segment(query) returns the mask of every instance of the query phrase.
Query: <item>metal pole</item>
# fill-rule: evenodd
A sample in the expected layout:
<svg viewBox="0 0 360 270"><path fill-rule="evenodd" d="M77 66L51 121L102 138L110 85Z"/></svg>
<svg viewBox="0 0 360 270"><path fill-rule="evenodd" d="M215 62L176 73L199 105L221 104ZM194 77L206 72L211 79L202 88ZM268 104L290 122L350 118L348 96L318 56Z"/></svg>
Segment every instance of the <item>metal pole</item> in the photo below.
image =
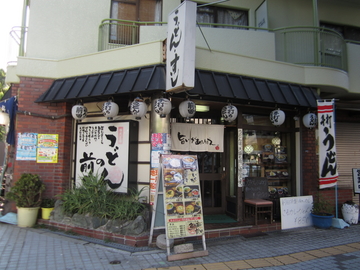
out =
<svg viewBox="0 0 360 270"><path fill-rule="evenodd" d="M25 36L26 32L27 14L27 8L29 4L28 0L24 0L23 8L22 19L21 32L20 41L19 52L19 56L24 56L25 54Z"/></svg>
<svg viewBox="0 0 360 270"><path fill-rule="evenodd" d="M318 39L318 35L317 31L315 31L314 40L314 61L317 66L319 62L319 54L318 56L319 50ZM314 28L318 28L319 26L318 11L317 0L313 0L313 24Z"/></svg>

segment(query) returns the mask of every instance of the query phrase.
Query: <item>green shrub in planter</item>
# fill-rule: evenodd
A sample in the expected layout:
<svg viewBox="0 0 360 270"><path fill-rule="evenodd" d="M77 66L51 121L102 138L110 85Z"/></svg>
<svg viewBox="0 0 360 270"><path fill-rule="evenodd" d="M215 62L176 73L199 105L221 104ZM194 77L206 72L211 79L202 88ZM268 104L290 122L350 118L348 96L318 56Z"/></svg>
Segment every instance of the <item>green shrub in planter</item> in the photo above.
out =
<svg viewBox="0 0 360 270"><path fill-rule="evenodd" d="M333 207L330 202L321 195L319 194L313 203L312 209L311 212L312 213L315 215L322 216L331 216L333 211Z"/></svg>
<svg viewBox="0 0 360 270"><path fill-rule="evenodd" d="M44 208L54 208L55 204L55 201L57 200L50 198L44 198L43 200L42 198L41 207Z"/></svg>
<svg viewBox="0 0 360 270"><path fill-rule="evenodd" d="M314 226L319 228L326 229L330 228L332 225L333 213L332 215L333 210L333 206L331 205L329 201L324 198L319 194L316 199L313 203L313 206L311 211L311 215L312 221Z"/></svg>
<svg viewBox="0 0 360 270"><path fill-rule="evenodd" d="M28 208L33 207L38 207L41 205L42 193L45 189L45 185L43 183L40 179L39 175L29 173L25 173L21 175L18 181L16 181L13 187L11 187L10 191L5 194L7 199L15 202L17 207L24 207Z"/></svg>
<svg viewBox="0 0 360 270"><path fill-rule="evenodd" d="M139 191L131 191L129 195L124 194L120 194L108 189L106 183L101 175L92 173L81 176L81 185L79 185L73 189L66 191L58 197L62 200L62 208L64 213L72 215L74 214L87 215L102 218L111 219L134 220L145 208L143 204L139 202L140 198L139 196L143 189Z"/></svg>

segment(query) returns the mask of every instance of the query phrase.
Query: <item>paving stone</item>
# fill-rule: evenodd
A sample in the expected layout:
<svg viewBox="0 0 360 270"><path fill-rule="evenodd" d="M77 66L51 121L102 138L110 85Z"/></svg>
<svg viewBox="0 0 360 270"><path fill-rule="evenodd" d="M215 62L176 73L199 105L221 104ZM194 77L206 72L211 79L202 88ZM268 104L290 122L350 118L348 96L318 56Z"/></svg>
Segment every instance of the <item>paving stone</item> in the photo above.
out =
<svg viewBox="0 0 360 270"><path fill-rule="evenodd" d="M253 267L253 268L264 267L272 266L272 264L268 261L264 259L254 259L250 260L246 260L244 261Z"/></svg>
<svg viewBox="0 0 360 270"><path fill-rule="evenodd" d="M305 252L298 252L300 253L296 253L290 254L290 256L295 258L300 261L306 261L315 259L318 258L314 256Z"/></svg>
<svg viewBox="0 0 360 270"><path fill-rule="evenodd" d="M232 268L230 268L224 263L211 263L209 264L203 264L203 266L204 266L206 270L228 270Z"/></svg>
<svg viewBox="0 0 360 270"><path fill-rule="evenodd" d="M232 261L230 262L225 262L224 264L230 268L231 269L247 269L252 268L252 266L244 261Z"/></svg>
<svg viewBox="0 0 360 270"><path fill-rule="evenodd" d="M347 245L339 245L341 246L336 246L335 248L345 252L348 253L357 251L358 249L352 247Z"/></svg>
<svg viewBox="0 0 360 270"><path fill-rule="evenodd" d="M193 244L189 243L190 244L183 244L174 246L174 253L177 254L189 252L192 252L194 249Z"/></svg>
<svg viewBox="0 0 360 270"><path fill-rule="evenodd" d="M278 260L284 264L291 264L300 262L300 260L296 260L298 259L292 257L288 255L283 255L285 256L281 256L273 257L277 260Z"/></svg>
<svg viewBox="0 0 360 270"><path fill-rule="evenodd" d="M307 253L314 256L319 258L324 257L330 256L330 254L325 252L321 250L309 250L311 251L306 251L306 253Z"/></svg>

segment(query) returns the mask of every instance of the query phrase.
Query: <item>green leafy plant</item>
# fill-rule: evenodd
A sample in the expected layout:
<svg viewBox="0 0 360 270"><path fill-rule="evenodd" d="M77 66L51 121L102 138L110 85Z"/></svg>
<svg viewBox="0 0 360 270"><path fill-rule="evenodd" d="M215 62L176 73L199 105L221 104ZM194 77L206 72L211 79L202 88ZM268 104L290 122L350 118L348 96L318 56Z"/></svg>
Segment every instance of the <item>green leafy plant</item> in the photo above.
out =
<svg viewBox="0 0 360 270"><path fill-rule="evenodd" d="M332 215L333 207L329 201L322 196L323 195L318 194L318 195L313 203L312 209L311 212L312 213L315 215L323 216L327 216Z"/></svg>
<svg viewBox="0 0 360 270"><path fill-rule="evenodd" d="M54 208L55 204L55 202L56 200L52 198L44 198L43 200L42 198L41 207L44 208Z"/></svg>
<svg viewBox="0 0 360 270"><path fill-rule="evenodd" d="M29 173L25 173L21 175L18 181L16 181L14 185L10 190L10 191L5 194L7 199L15 202L18 207L38 207L41 205L42 193L45 189L45 185L43 183L40 179L39 175Z"/></svg>
<svg viewBox="0 0 360 270"><path fill-rule="evenodd" d="M114 191L108 189L106 183L101 175L92 173L81 176L81 185L73 189L68 190L58 197L63 201L62 205L64 213L72 215L76 213L85 215L86 214L96 217L103 218L113 219L134 220L144 208L144 205L139 202L139 197L143 189L137 192L132 190L129 195L115 193Z"/></svg>

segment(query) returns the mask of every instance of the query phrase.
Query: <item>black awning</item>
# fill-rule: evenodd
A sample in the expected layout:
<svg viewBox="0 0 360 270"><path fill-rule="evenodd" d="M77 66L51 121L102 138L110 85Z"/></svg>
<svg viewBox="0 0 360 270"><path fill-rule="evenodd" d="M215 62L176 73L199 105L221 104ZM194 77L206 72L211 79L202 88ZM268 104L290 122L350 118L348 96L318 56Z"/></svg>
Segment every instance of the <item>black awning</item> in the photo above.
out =
<svg viewBox="0 0 360 270"><path fill-rule="evenodd" d="M265 105L273 104L316 108L316 100L320 98L317 94L314 88L300 85L254 78L245 76L200 70L196 69L195 84L194 88L187 93L200 96L204 99L206 97L213 100L224 101L230 100L234 103L239 103L244 102L252 104ZM165 76L166 76L165 65L156 65L151 66L89 75L55 80L49 89L35 101L38 102L74 102L80 99L85 102L105 100L112 96L122 95L137 94L147 95L155 91L165 91L166 87Z"/></svg>
<svg viewBox="0 0 360 270"><path fill-rule="evenodd" d="M287 105L299 107L307 107L316 108L317 106L316 100L320 98L314 88L300 85L261 79L239 75L221 73L201 70L196 70L196 75L195 88L189 92L193 94L211 96L217 99L221 98L229 99L235 103L240 100L247 103L263 105L264 103L271 104Z"/></svg>
<svg viewBox="0 0 360 270"><path fill-rule="evenodd" d="M155 65L157 66L152 66L130 69L90 75L67 78L55 80L48 90L35 101L38 102L74 102L80 99L84 102L90 102L108 99L109 97L124 94L138 94L149 91L165 91L165 69L164 65Z"/></svg>

